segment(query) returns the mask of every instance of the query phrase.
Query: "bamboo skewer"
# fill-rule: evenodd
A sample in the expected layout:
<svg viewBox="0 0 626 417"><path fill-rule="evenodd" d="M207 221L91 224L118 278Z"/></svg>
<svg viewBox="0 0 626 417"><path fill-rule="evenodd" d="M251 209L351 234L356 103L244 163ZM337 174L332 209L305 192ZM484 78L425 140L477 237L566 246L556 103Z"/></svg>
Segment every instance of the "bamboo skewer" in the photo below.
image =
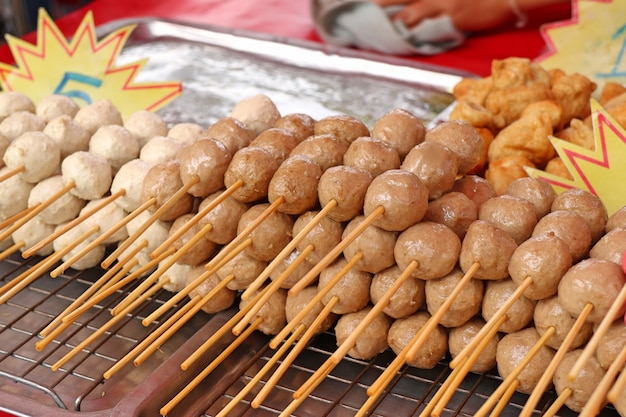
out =
<svg viewBox="0 0 626 417"><path fill-rule="evenodd" d="M519 380L516 379L511 383L498 401L496 405L492 411L489 417L495 417L499 416L504 409L508 404L509 401L515 392L519 384Z"/></svg>
<svg viewBox="0 0 626 417"><path fill-rule="evenodd" d="M609 391L614 383L616 377L623 369L626 362L626 348L624 348L615 359L594 391L579 415L579 417L589 417L596 416L601 409Z"/></svg>
<svg viewBox="0 0 626 417"><path fill-rule="evenodd" d="M573 393L570 388L566 388L557 398L554 403L550 406L544 415L544 417L554 417L562 407L565 403L565 402Z"/></svg>
<svg viewBox="0 0 626 417"><path fill-rule="evenodd" d="M8 171L0 176L0 182L2 182L20 173L25 171L25 166L20 166Z"/></svg>
<svg viewBox="0 0 626 417"><path fill-rule="evenodd" d="M203 370L188 384L171 400L160 410L161 415L164 416L168 415L175 406L179 403L211 373L222 363L224 359L228 357L240 344L244 342L251 333L258 328L263 319L259 316L255 321L248 329L238 337L223 351Z"/></svg>
<svg viewBox="0 0 626 417"><path fill-rule="evenodd" d="M0 223L0 230L2 230L14 223L18 220L22 218L27 215L37 207L35 206L31 206L13 215L1 222Z"/></svg>
<svg viewBox="0 0 626 417"><path fill-rule="evenodd" d="M20 242L15 242L9 247L0 253L0 261L5 259L7 258L18 251L25 245L25 241L18 241Z"/></svg>
<svg viewBox="0 0 626 417"><path fill-rule="evenodd" d="M290 417L295 410L307 399L310 394L314 391L318 384L312 384L303 392L297 397L295 397L296 393L294 393L294 398L291 402L281 413L278 417ZM320 376L319 380L321 381L329 375L333 368L333 366L328 365L325 363L318 371Z"/></svg>
<svg viewBox="0 0 626 417"><path fill-rule="evenodd" d="M607 401L614 403L616 402L626 386L626 372L622 371L610 390L607 395ZM622 367L626 356L626 346L624 346L621 352L618 356L622 362Z"/></svg>
<svg viewBox="0 0 626 417"><path fill-rule="evenodd" d="M584 308L577 318L574 324L559 347L548 367L541 377L533 390L520 414L520 417L530 417L535 407L543 394L552 381L553 376L566 353L568 352L575 338L579 333L593 307L591 304L586 304Z"/></svg>

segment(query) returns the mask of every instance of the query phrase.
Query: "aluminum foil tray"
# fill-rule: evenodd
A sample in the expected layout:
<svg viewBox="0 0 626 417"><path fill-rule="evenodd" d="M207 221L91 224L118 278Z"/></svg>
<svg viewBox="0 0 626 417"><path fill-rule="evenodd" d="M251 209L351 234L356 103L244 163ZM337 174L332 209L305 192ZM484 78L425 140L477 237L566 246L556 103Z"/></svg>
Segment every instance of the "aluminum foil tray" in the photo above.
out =
<svg viewBox="0 0 626 417"><path fill-rule="evenodd" d="M408 108L429 124L452 103L451 89L465 74L350 50L345 50L209 27L198 27L154 19L115 22L98 28L100 36L133 22L137 25L120 57L120 63L150 57L137 81L181 80L185 91L180 98L159 111L169 123L194 122L206 126L229 113L235 103L247 96L263 92L272 98L283 113L303 112L317 118L333 114L351 114L369 124L386 112L397 107ZM157 293L57 371L50 370L56 361L110 319L110 311L134 286L122 289L89 310L41 352L34 349L40 331L105 272L99 269L70 271L54 279L45 273L0 307L0 410L19 416L153 416L233 340L226 335L185 373L179 365L234 314L233 310L213 315L197 314L140 367L128 365L107 380L101 374L132 349L159 324L144 328L140 321L170 297L168 292ZM268 337L255 332L172 411L171 416L213 416L240 391L272 355ZM369 362L345 358L295 412L295 416L353 416L366 399L366 389L394 358L389 350ZM434 370L402 369L381 397L371 415L385 417L417 416L450 372L444 360ZM261 409L252 409L247 397L230 413L235 416L277 416L290 403L292 393L336 348L332 332L316 336L284 376ZM497 374L472 375L467 377L445 409L444 416L471 416L500 383ZM40 259L24 260L17 254L0 262L0 285L5 285ZM527 397L516 392L501 416L517 416ZM548 408L556 395L552 391L543 396L536 414ZM606 408L602 416L618 416L614 410ZM564 409L560 417L576 415Z"/></svg>

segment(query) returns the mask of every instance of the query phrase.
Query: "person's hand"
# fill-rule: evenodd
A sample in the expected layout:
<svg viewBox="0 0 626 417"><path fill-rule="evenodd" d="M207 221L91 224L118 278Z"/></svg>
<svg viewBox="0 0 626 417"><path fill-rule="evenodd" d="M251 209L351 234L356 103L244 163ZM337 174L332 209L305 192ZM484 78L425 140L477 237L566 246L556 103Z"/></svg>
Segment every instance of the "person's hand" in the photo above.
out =
<svg viewBox="0 0 626 417"><path fill-rule="evenodd" d="M491 29L502 26L509 22L515 22L515 16L508 0L480 0L476 1L460 0L371 0L382 7L405 5L400 11L393 15L392 19L401 21L409 28L414 26L426 18L433 18L448 15L457 29L466 32L473 32Z"/></svg>

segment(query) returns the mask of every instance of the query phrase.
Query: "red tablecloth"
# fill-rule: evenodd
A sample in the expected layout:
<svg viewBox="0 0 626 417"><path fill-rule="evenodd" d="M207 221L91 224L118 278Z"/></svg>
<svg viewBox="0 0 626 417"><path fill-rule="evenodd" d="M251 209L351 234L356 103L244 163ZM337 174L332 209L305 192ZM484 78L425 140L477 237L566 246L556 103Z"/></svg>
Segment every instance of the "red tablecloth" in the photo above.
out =
<svg viewBox="0 0 626 417"><path fill-rule="evenodd" d="M146 16L173 19L196 23L202 23L312 41L321 42L314 28L309 12L309 0L170 0L95 0L87 6L57 20L57 25L66 36L71 36L88 10L92 10L97 25L121 18L142 17ZM410 59L441 66L468 71L483 76L489 74L492 60L515 56L533 58L541 54L546 49L546 44L539 31L540 21L554 21L570 19L571 13L570 6L566 4L544 9L533 17L525 28L490 32L471 37L459 48L434 56L411 57ZM4 62L13 62L9 49L3 46L0 50L0 60ZM34 33L24 37L31 42L35 42Z"/></svg>

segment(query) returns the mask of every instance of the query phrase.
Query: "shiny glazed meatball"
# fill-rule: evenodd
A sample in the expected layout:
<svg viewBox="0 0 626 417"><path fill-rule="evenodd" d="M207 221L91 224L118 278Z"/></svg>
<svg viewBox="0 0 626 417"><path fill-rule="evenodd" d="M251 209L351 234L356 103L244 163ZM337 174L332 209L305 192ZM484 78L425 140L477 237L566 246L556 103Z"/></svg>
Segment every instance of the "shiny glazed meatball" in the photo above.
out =
<svg viewBox="0 0 626 417"><path fill-rule="evenodd" d="M388 332L391 325L391 319L381 312L371 323L370 323L358 337L354 346L348 351L348 355L357 359L370 359L388 348L387 337ZM338 346L341 346L346 339L352 334L360 323L368 314L372 308L368 307L364 309L353 313L345 314L340 317L335 326L335 332Z"/></svg>
<svg viewBox="0 0 626 417"><path fill-rule="evenodd" d="M410 278L403 283L391 297L388 304L382 311L389 316L396 319L407 316L414 313L421 308L425 300L425 280ZM393 285L402 272L396 265L394 265L374 275L370 289L370 297L373 304L377 303Z"/></svg>
<svg viewBox="0 0 626 417"><path fill-rule="evenodd" d="M332 310L335 314L345 314L355 312L367 306L370 299L369 294L372 277L372 274L351 268L339 280L322 299L322 303L327 304L332 297L337 297L338 301ZM320 273L318 285L318 291L331 284L328 283L335 278L346 265L347 261L342 257L327 267Z"/></svg>
<svg viewBox="0 0 626 417"><path fill-rule="evenodd" d="M488 281L485 290L482 306L482 316L487 322L491 319L504 303L508 301L517 288L510 278L497 281ZM535 302L522 295L513 304L506 312L506 319L498 329L505 333L512 333L520 330L527 326L533 318Z"/></svg>
<svg viewBox="0 0 626 417"><path fill-rule="evenodd" d="M444 358L448 350L448 336L446 331L438 324L428 336L425 342L413 358L407 358L406 363L411 366L422 369L431 369L435 367L439 361ZM426 323L431 316L427 313L422 311L414 314L394 321L389 330L388 337L389 347L397 354L409 344L415 335Z"/></svg>
<svg viewBox="0 0 626 417"><path fill-rule="evenodd" d="M452 304L442 317L439 323L444 327L451 328L459 326L463 324L480 312L483 297L484 287L483 281L476 279L471 279L463 288L454 299ZM451 294L457 287L464 274L460 269L455 268L452 272L441 278L426 281L425 290L427 308L430 314L434 315L449 298Z"/></svg>
<svg viewBox="0 0 626 417"><path fill-rule="evenodd" d="M513 238L489 221L477 220L470 225L462 242L461 251L459 257L459 264L463 272L467 273L474 264L478 264L478 268L474 274L474 278L489 280L499 280L508 277L508 266L512 255L517 247L517 245Z"/></svg>

